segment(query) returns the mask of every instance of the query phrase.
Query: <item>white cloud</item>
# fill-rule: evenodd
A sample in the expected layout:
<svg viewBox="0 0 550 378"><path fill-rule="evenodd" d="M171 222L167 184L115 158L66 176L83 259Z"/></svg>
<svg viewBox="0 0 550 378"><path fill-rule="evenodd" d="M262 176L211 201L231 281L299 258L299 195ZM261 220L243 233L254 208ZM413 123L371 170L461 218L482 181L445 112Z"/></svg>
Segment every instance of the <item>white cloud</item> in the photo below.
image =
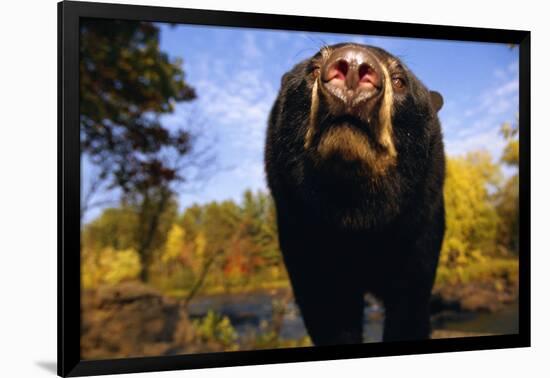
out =
<svg viewBox="0 0 550 378"><path fill-rule="evenodd" d="M446 132L445 145L447 153L451 155L463 154L468 151L483 149L488 150L492 155L494 159L498 159L506 141L498 134L502 123L513 119L519 108L519 81L516 63L494 70L494 84L475 98L477 105L461 112L457 109L453 109L452 116L442 117L442 123Z"/></svg>
<svg viewBox="0 0 550 378"><path fill-rule="evenodd" d="M501 67L496 69L493 73L496 78L502 80L507 78L511 75L516 77L519 71L519 61L514 61L509 64L504 68Z"/></svg>
<svg viewBox="0 0 550 378"><path fill-rule="evenodd" d="M478 96L479 104L478 106L467 110L463 113L467 117L482 116L487 114L496 115L503 114L513 109L514 105L517 111L519 104L519 80L517 76L513 77L508 77L504 82L489 89Z"/></svg>
<svg viewBox="0 0 550 378"><path fill-rule="evenodd" d="M244 42L242 46L243 54L244 59L252 59L252 60L260 58L262 56L262 52L258 46L257 47L256 36L251 32L245 32L243 38L244 38Z"/></svg>
<svg viewBox="0 0 550 378"><path fill-rule="evenodd" d="M236 135L240 139L232 141L251 149L256 149L263 146L263 137L267 124L267 120L270 109L276 95L276 91L269 82L262 80L263 74L258 70L244 70L222 85L210 80L203 80L197 84L198 90L202 95L202 107L208 118L219 127L230 128L223 131Z"/></svg>
<svg viewBox="0 0 550 378"><path fill-rule="evenodd" d="M263 135L267 125L267 118L272 104L276 95L276 91L268 80L265 80L265 75L262 71L263 53L254 34L249 32L243 34L241 53L242 59L236 61L224 60L217 60L215 67L207 74L200 74L201 79L196 83L197 92L200 93L199 99L202 110L208 119L219 128L227 128L221 131L224 135L228 133L235 136L235 140L225 142L235 143L249 149L256 150L262 147L264 140Z"/></svg>
<svg viewBox="0 0 550 378"><path fill-rule="evenodd" d="M217 161L226 168L221 170L210 180L211 184L206 192L196 196L195 200L223 197L239 198L245 189L266 189L263 165L263 152L268 116L277 93L272 81L266 79L264 47L259 45L260 39L252 33L245 33L237 55L241 59L221 59L214 62L206 68L198 67L194 85L199 95L195 102L207 126L217 137L217 143L214 147Z"/></svg>
<svg viewBox="0 0 550 378"><path fill-rule="evenodd" d="M503 96L508 96L512 94L517 93L519 89L519 82L517 78L517 77L512 79L512 81L507 82L501 85L493 90L493 96L499 97L499 98ZM487 93L486 96L490 96L490 93Z"/></svg>
<svg viewBox="0 0 550 378"><path fill-rule="evenodd" d="M178 104L174 113L163 117L167 126L176 128L186 124L185 120L190 119L191 123L202 123L203 136L214 142L208 145L216 159L215 163L219 168L208 179L205 185L192 186L181 192L180 202L184 208L194 202L202 203L214 200L233 199L239 201L245 189L260 190L267 190L263 164L263 152L268 116L277 93L279 81L267 73L273 69L269 59L281 36L276 34L245 31L236 36L231 52L220 59L216 54L217 49L207 49L196 52L197 56L186 64L187 81L196 89L198 97L192 103Z"/></svg>
<svg viewBox="0 0 550 378"><path fill-rule="evenodd" d="M462 155L469 151L486 150L490 152L493 159L498 159L504 147L505 143L504 139L498 136L498 127L482 132L473 132L466 136L454 139L451 141L446 141L445 148L447 155L455 156L456 155Z"/></svg>

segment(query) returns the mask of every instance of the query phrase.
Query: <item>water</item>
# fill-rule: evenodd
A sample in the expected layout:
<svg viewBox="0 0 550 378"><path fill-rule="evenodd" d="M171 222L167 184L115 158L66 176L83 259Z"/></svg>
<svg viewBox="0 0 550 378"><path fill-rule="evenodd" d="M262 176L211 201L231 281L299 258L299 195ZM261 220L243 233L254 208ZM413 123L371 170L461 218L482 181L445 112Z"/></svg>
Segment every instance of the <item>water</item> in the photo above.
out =
<svg viewBox="0 0 550 378"><path fill-rule="evenodd" d="M189 312L191 318L196 318L204 316L210 310L226 316L230 319L231 323L239 335L245 335L252 332L257 333L262 331L261 326L270 323L273 315L273 299L281 299L281 295L273 295L269 293L254 293L252 294L242 294L220 295L196 298L190 303ZM297 307L293 302L289 302L286 307L281 330L280 337L284 339L297 339L306 335L306 331Z"/></svg>
<svg viewBox="0 0 550 378"><path fill-rule="evenodd" d="M204 316L210 310L228 317L236 331L241 336L265 331L266 325L270 324L273 314L273 300L282 298L281 293L263 293L220 295L195 298L190 304L189 311L191 318L198 318ZM502 311L492 313L446 314L437 318L433 323L433 328L472 333L489 334L512 334L518 332L518 302L505 306ZM281 339L298 339L307 335L306 331L295 302L289 301L285 309L281 330L279 335ZM364 338L365 342L377 342L382 340L383 320L383 309L376 305L365 307Z"/></svg>

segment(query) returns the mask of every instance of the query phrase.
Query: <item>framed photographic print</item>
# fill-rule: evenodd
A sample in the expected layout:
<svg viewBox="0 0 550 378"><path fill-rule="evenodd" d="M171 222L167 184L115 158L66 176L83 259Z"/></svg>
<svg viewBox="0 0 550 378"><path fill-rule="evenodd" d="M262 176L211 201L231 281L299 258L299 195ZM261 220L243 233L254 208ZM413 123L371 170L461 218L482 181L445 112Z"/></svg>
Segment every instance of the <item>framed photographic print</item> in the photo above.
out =
<svg viewBox="0 0 550 378"><path fill-rule="evenodd" d="M520 31L173 8L64 1L58 4L59 137L58 375L74 376L519 347L530 346L530 32Z"/></svg>

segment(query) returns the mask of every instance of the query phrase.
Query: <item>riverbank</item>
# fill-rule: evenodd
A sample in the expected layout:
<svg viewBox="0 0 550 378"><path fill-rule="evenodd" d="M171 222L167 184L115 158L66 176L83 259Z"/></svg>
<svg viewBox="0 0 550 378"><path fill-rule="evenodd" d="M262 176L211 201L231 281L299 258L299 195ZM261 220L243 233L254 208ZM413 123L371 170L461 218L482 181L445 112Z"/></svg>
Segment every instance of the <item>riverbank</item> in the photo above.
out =
<svg viewBox="0 0 550 378"><path fill-rule="evenodd" d="M127 282L112 286L105 286L82 292L82 317L81 350L83 358L90 359L164 355L305 346L311 345L297 308L293 302L290 289L283 288L234 294L220 294L195 297L186 309L183 305L183 300L169 297L150 287L137 282ZM473 289L470 285L455 292L453 300L459 311L443 306L432 315L433 338L481 336L491 334L515 333L513 324L517 322L517 308L504 303L499 306L483 306L483 311L466 310L467 298L461 303L460 299ZM382 305L370 296L365 311L364 336L365 342L381 342L384 315ZM499 299L511 299L511 292L499 290L508 295ZM489 295L489 288L484 295ZM441 293L441 298L448 293Z"/></svg>

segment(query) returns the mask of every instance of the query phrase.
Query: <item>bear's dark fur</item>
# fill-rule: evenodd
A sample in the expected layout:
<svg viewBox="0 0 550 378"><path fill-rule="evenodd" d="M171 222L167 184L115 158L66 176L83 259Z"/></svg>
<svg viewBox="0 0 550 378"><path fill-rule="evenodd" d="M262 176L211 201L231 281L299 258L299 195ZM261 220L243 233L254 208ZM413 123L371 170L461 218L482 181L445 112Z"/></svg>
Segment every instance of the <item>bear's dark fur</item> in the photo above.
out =
<svg viewBox="0 0 550 378"><path fill-rule="evenodd" d="M370 292L382 300L385 307L384 341L429 338L429 301L445 227L443 188L445 160L440 125L437 114L443 100L438 93L429 91L400 60L379 48L354 44L339 44L325 47L310 59L304 60L283 76L281 88L270 115L265 152L265 164L268 183L276 204L280 245L296 299L309 334L315 345L362 343L364 293ZM350 59L351 65L336 66L340 86L345 88L343 78L354 67L356 55L367 62L362 74L369 71L368 98L355 107L344 92L327 92L329 78L326 66L337 59L334 54ZM350 88L357 88L357 82L351 82Z"/></svg>

